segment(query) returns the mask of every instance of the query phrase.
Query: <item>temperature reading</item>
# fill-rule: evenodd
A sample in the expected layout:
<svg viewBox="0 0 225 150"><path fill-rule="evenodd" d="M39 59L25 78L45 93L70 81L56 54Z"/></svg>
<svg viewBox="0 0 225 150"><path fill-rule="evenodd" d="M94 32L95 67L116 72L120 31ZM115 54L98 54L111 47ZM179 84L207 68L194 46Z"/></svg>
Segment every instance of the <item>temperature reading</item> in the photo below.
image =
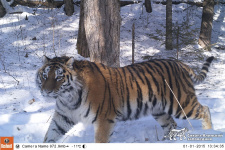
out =
<svg viewBox="0 0 225 150"><path fill-rule="evenodd" d="M79 145L74 145L74 148L80 148L84 149L87 148L87 145L83 144Z"/></svg>

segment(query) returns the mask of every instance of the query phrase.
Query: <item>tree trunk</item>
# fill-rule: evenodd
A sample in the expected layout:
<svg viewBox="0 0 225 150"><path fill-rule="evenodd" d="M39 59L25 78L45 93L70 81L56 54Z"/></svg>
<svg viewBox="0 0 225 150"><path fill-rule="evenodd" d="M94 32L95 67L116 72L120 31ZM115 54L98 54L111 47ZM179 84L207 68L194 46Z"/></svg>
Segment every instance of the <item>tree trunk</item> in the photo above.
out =
<svg viewBox="0 0 225 150"><path fill-rule="evenodd" d="M80 7L80 13L79 28L78 33L77 46L78 54L79 54L84 57L90 57L90 55L87 42L85 31L84 24L84 0L81 0Z"/></svg>
<svg viewBox="0 0 225 150"><path fill-rule="evenodd" d="M64 0L65 7L64 8L65 12L67 16L72 16L74 12L74 9L73 0Z"/></svg>
<svg viewBox="0 0 225 150"><path fill-rule="evenodd" d="M3 18L6 13L6 11L1 2L1 0L0 1L0 19L2 16Z"/></svg>
<svg viewBox="0 0 225 150"><path fill-rule="evenodd" d="M120 53L120 4L118 0L84 0L84 25L87 42L88 47L90 52L90 60L93 61L102 63L108 66L115 67L119 67L120 63L119 59Z"/></svg>
<svg viewBox="0 0 225 150"><path fill-rule="evenodd" d="M145 4L146 12L151 13L152 11L151 0L145 0Z"/></svg>
<svg viewBox="0 0 225 150"><path fill-rule="evenodd" d="M201 29L198 44L199 42L199 45L207 50L211 50L211 38L212 26L214 10L214 0L204 0L203 5L202 21L201 25Z"/></svg>
<svg viewBox="0 0 225 150"><path fill-rule="evenodd" d="M166 48L167 50L171 50L173 49L172 44L172 0L167 0L166 9Z"/></svg>

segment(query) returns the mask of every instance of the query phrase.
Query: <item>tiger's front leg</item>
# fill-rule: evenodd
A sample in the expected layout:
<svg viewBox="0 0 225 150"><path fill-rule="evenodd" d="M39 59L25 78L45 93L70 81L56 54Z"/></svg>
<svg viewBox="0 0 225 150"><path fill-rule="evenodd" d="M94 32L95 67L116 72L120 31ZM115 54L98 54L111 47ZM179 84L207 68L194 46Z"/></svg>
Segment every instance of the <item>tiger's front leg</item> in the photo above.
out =
<svg viewBox="0 0 225 150"><path fill-rule="evenodd" d="M62 115L55 111L54 115L47 132L46 134L43 142L46 143L54 143L58 140L74 126L74 122L70 120L70 119L65 116Z"/></svg>
<svg viewBox="0 0 225 150"><path fill-rule="evenodd" d="M105 120L100 120L95 123L95 142L98 143L106 143L110 142L109 139L112 134L114 126L115 126L115 122L113 120L109 119L103 119Z"/></svg>
<svg viewBox="0 0 225 150"><path fill-rule="evenodd" d="M163 112L158 114L153 114L153 118L160 124L164 131L164 139L163 137L162 141L163 140L167 139L165 137L168 137L168 136L173 129L176 129L177 125L173 118L170 115ZM176 137L176 136L174 137L173 134L171 134L173 138L177 138Z"/></svg>

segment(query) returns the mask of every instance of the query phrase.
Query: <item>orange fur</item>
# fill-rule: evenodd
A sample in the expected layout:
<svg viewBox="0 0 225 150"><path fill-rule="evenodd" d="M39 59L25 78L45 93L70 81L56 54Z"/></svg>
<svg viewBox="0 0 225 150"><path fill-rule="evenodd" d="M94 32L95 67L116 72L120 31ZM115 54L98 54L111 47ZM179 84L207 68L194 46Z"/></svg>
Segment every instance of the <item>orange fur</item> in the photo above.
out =
<svg viewBox="0 0 225 150"><path fill-rule="evenodd" d="M95 142L108 142L114 126L117 120L137 119L142 116L152 114L155 119L160 123L166 135L171 129L176 128L176 124L171 115L177 118L186 119L181 109L165 82L166 79L189 119L202 119L203 129L212 129L210 113L207 106L203 106L198 102L195 94L194 83L195 79L199 82L205 78L204 73L200 75L194 74L192 69L181 62L172 60L155 60L118 68L111 68L102 64L85 61L71 61L68 57L60 63L71 75L75 77L77 82L81 83L81 89L86 95L82 96L81 105L78 107L83 107L86 113L82 114L85 118L92 115L91 121L95 126ZM59 83L53 82L54 74L54 67L49 73L49 79L43 80L42 88L52 89L52 87L58 88L63 80ZM208 67L212 60L210 57L204 65ZM207 72L204 67L201 72Z"/></svg>

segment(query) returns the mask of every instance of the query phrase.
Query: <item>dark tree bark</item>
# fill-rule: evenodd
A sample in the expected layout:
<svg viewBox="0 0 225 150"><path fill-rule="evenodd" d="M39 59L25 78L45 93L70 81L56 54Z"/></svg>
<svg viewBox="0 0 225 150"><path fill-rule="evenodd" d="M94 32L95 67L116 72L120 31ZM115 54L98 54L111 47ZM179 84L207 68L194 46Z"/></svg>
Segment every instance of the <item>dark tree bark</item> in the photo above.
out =
<svg viewBox="0 0 225 150"><path fill-rule="evenodd" d="M211 50L211 38L212 26L214 10L214 0L204 0L203 5L202 21L201 25L201 29L198 44L199 42L199 45L207 50Z"/></svg>
<svg viewBox="0 0 225 150"><path fill-rule="evenodd" d="M44 1L38 0L40 1L23 0L14 0L12 4L10 5L13 7L15 7L17 5L21 5L31 7L33 8L40 7L56 8L60 8L64 3L63 1L58 1L50 0Z"/></svg>
<svg viewBox="0 0 225 150"><path fill-rule="evenodd" d="M167 0L166 9L166 48L167 50L171 50L173 49L172 44L172 0Z"/></svg>
<svg viewBox="0 0 225 150"><path fill-rule="evenodd" d="M145 4L146 12L151 13L152 11L151 0L145 0Z"/></svg>
<svg viewBox="0 0 225 150"><path fill-rule="evenodd" d="M87 43L88 48L90 52L90 60L95 62L99 62L105 64L105 65L115 67L119 67L120 63L119 59L120 51L120 4L118 0L83 0L84 4L84 29L86 37Z"/></svg>
<svg viewBox="0 0 225 150"><path fill-rule="evenodd" d="M0 0L0 18L5 16L6 12L6 11L1 2Z"/></svg>
<svg viewBox="0 0 225 150"><path fill-rule="evenodd" d="M84 0L81 0L80 7L80 13L79 28L78 33L77 46L78 54L79 54L84 57L90 57L90 55L87 42L85 31L84 24Z"/></svg>
<svg viewBox="0 0 225 150"><path fill-rule="evenodd" d="M72 16L74 12L74 9L73 0L64 0L65 7L64 8L65 12L67 16Z"/></svg>

